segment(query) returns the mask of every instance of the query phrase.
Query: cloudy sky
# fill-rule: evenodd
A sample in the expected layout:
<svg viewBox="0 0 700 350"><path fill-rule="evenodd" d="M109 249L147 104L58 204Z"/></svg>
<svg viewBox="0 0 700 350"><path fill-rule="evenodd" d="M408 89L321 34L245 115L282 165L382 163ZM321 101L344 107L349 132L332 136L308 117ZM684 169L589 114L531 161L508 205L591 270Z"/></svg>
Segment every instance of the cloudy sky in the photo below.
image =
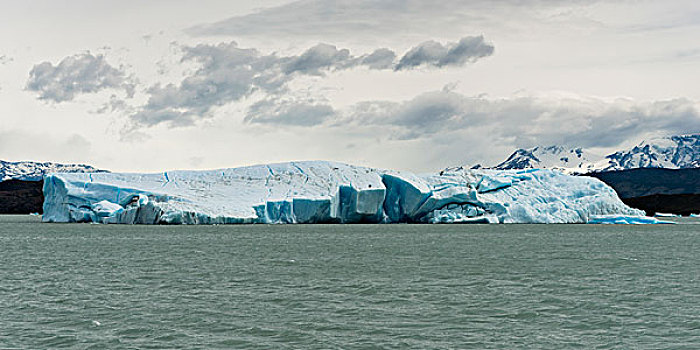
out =
<svg viewBox="0 0 700 350"><path fill-rule="evenodd" d="M465 164L496 164L516 148L555 144L588 148L601 154L653 136L700 132L700 2L693 0L648 1L642 0L595 1L577 0L446 0L438 2L417 0L267 0L245 1L31 0L8 2L0 15L0 159L81 162L117 171L157 171L165 169L204 169L293 160L324 159L377 167L424 171Z"/></svg>

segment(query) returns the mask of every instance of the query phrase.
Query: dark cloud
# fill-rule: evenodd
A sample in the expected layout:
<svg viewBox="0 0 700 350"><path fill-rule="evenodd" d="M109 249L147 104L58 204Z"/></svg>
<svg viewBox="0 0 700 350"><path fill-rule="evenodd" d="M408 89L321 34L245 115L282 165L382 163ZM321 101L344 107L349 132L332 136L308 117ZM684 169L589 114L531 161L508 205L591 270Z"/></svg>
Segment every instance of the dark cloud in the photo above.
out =
<svg viewBox="0 0 700 350"><path fill-rule="evenodd" d="M494 99L465 96L449 89L425 93L403 102L369 101L358 103L343 111L324 110L322 116L312 116L301 113L288 113L280 120L267 116L264 123L290 125L317 125L322 121L326 127L360 130L381 130L382 136L397 140L428 140L438 144L443 140L456 140L460 137L483 139L486 134L491 144L508 144L514 147L528 147L545 144L557 144L580 147L613 147L630 140L635 140L649 134L681 134L691 132L700 132L700 110L695 102L685 99L679 99L642 103L637 103L627 100L606 101L597 99L524 97L505 99ZM273 116L277 111L273 111L267 115ZM297 122L291 118L301 118Z"/></svg>
<svg viewBox="0 0 700 350"><path fill-rule="evenodd" d="M462 66L469 62L473 62L479 58L486 57L492 55L494 51L494 45L485 42L483 36L478 36L476 37L467 37L463 38L457 43L453 45L448 45L448 50L446 55L440 58L440 60L435 64L440 67L445 66Z"/></svg>
<svg viewBox="0 0 700 350"><path fill-rule="evenodd" d="M276 89L283 85L285 81L276 81L279 77L276 57L261 55L256 49L240 49L235 42L216 45L198 45L194 47L185 47L182 62L193 61L200 64L200 68L183 80L180 84L154 85L147 90L149 97L147 103L131 118L139 125L154 125L167 122L175 126L191 125L196 118L204 116L213 108L243 98L257 89Z"/></svg>
<svg viewBox="0 0 700 350"><path fill-rule="evenodd" d="M154 85L147 90L150 99L131 117L135 127L140 125L151 126L164 123L174 126L191 125L196 120L209 116L215 108L240 100L256 92L261 92L268 96L278 96L260 103L267 104L272 100L279 101L279 97L287 92L287 84L297 76L323 76L326 72L344 70L362 66L372 69L394 69L398 67L395 61L396 55L391 49L381 48L369 54L357 56L351 54L348 49L340 49L335 46L322 43L314 46L297 56L278 56L274 54L263 54L254 49L241 48L234 42L215 45L202 44L192 47L185 47L182 62L191 61L199 64L199 68L192 74L186 77L180 84ZM427 65L440 66L465 64L483 56L483 52L475 53L468 50L472 48L481 48L486 45L481 37L466 37L458 43L444 45L436 43L445 49L444 53L435 60L426 60L417 65ZM250 122L271 122L278 119L263 117L276 110L286 115L281 120L294 117L294 114L305 108L314 116L321 115L328 110L317 105L304 105L294 106L285 104L277 109L266 108L264 113L253 111L254 118L249 119ZM257 105L252 107L262 109L263 105Z"/></svg>
<svg viewBox="0 0 700 350"><path fill-rule="evenodd" d="M391 50L384 48L380 48L368 55L363 57L361 60L361 64L367 66L371 69L388 69L392 67L396 58L396 54Z"/></svg>
<svg viewBox="0 0 700 350"><path fill-rule="evenodd" d="M413 67L428 63L435 65L443 58L447 55L448 49L441 44L435 41L427 41L409 50L401 59L396 69L402 69L408 67Z"/></svg>
<svg viewBox="0 0 700 350"><path fill-rule="evenodd" d="M476 131L482 132L486 130L493 139L510 140L517 146L524 147L545 144L560 144L584 147L610 147L650 133L676 134L700 131L700 110L692 100L678 99L645 103L634 103L628 100L606 101L595 99L549 98L524 97L509 99L493 99L465 96L447 89L442 91L426 93L404 102L369 101L357 104L344 114L337 116L336 125L357 125L382 127L392 131L396 137L404 139L432 138L460 131L467 135Z"/></svg>
<svg viewBox="0 0 700 350"><path fill-rule="evenodd" d="M289 74L296 72L312 75L322 75L321 69L341 68L353 66L354 62L349 61L350 57L350 52L346 49L338 50L335 46L327 44L321 43L309 49L299 56L288 58L288 62L283 64L283 69L284 73Z"/></svg>
<svg viewBox="0 0 700 350"><path fill-rule="evenodd" d="M56 103L73 100L78 94L93 93L106 89L123 89L129 98L134 92L134 86L121 67L117 68L107 63L103 55L93 55L87 52L65 58L55 66L49 62L45 62L35 65L30 72L26 86L26 90L37 92L39 99L52 101Z"/></svg>
<svg viewBox="0 0 700 350"><path fill-rule="evenodd" d="M396 67L397 70L416 67L425 65L438 67L451 66L460 66L470 62L474 62L480 58L492 55L494 51L494 46L485 42L483 36L467 37L463 38L457 43L449 43L445 45L435 41L428 41L410 49L400 60Z"/></svg>
<svg viewBox="0 0 700 350"><path fill-rule="evenodd" d="M250 108L244 121L249 123L302 126L313 126L320 125L335 114L334 108L326 104L316 103L312 101L295 101L283 100L267 99L255 103Z"/></svg>

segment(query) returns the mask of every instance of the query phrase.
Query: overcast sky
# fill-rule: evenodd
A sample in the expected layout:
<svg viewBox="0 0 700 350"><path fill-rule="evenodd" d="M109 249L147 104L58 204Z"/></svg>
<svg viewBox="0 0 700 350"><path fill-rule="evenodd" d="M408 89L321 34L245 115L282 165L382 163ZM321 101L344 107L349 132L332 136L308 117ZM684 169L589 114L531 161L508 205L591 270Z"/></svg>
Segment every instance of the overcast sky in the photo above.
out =
<svg viewBox="0 0 700 350"><path fill-rule="evenodd" d="M283 161L322 159L385 168L430 171L450 166L480 163L490 165L501 161L516 148L555 144L588 148L601 154L655 136L700 132L700 2L693 0L650 1L504 0L429 1L411 0L267 0L245 1L30 0L7 2L0 14L0 159L79 162L117 171L158 171L166 169L207 169Z"/></svg>

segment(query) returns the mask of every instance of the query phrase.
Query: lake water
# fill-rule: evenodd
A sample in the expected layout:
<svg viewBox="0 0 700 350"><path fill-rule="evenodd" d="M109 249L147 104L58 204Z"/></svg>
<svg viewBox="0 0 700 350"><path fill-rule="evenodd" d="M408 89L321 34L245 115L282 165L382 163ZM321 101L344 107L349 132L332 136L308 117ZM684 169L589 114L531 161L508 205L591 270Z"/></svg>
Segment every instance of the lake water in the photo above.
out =
<svg viewBox="0 0 700 350"><path fill-rule="evenodd" d="M0 349L88 348L93 349L145 348L232 349L692 349L700 348L700 227L698 219L683 219L679 225L627 226L569 225L468 225L162 226L129 226L40 224L37 218L24 216L0 216Z"/></svg>

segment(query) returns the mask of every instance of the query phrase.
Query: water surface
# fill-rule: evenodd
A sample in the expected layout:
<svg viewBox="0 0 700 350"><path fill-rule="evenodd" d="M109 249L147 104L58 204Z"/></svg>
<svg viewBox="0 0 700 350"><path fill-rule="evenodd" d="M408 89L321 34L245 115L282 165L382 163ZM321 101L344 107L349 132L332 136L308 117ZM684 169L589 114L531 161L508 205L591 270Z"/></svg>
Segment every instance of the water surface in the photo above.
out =
<svg viewBox="0 0 700 350"><path fill-rule="evenodd" d="M0 348L28 349L59 348L316 349L539 349L699 349L700 345L700 230L699 219L681 219L682 225L616 226L580 225L375 225L129 226L42 224L28 216L0 216Z"/></svg>

